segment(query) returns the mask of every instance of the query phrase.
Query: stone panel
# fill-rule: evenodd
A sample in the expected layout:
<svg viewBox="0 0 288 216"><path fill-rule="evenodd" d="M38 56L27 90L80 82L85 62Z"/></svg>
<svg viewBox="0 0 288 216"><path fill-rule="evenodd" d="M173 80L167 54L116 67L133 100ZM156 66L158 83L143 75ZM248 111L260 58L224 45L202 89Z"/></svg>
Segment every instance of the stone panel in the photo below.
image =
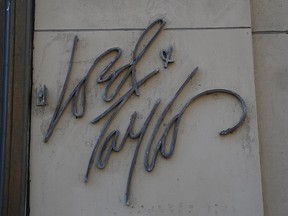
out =
<svg viewBox="0 0 288 216"><path fill-rule="evenodd" d="M119 1L111 0L64 0L60 1L54 0L36 0L35 30L56 29L102 29L135 28L142 28L155 19L161 17L165 17L169 23L169 28L183 28L228 27L251 26L250 15L249 1L245 0L192 0L179 0L175 1L171 0L123 0Z"/></svg>
<svg viewBox="0 0 288 216"><path fill-rule="evenodd" d="M271 1L263 0L252 0L251 3L252 17L252 22L253 30L256 31L288 31L288 18L287 14L288 8L288 1L284 0L275 0Z"/></svg>
<svg viewBox="0 0 288 216"><path fill-rule="evenodd" d="M141 126L158 98L162 100L145 136L138 157L132 183L130 206L125 206L125 189L129 169L136 143L129 140L120 153L112 153L110 161L104 170L98 170L94 164L87 184L83 182L87 164L95 142L106 119L93 126L90 121L109 107L112 102L106 103L102 101L103 86L96 84L95 78L99 70L94 71L87 86L87 112L83 118L77 120L72 116L70 106L65 111L48 143L42 141L54 111L66 74L73 38L76 32L35 32L35 38L32 110L31 141L31 175L30 208L32 216L69 215L172 215L206 215L241 216L246 215L263 216L256 109L252 55L251 33L249 29L211 30L184 30L164 30L137 66L137 80L141 78L155 69L159 68L161 72L139 88L140 96L132 96L116 118L109 130L119 127L122 138L133 112L137 111L136 128ZM236 92L242 96L248 106L248 116L243 125L232 134L223 137L218 134L221 130L231 127L238 121L241 114L239 103L230 96L219 94L207 96L197 101L188 108L181 121L174 155L169 159L158 157L155 169L149 173L144 170L143 161L146 144L157 119L177 90L196 66L200 69L179 96L164 120L166 124L184 105L187 100L198 93L215 88L225 88ZM123 49L123 55L117 64L118 67L131 61L131 52L142 31L97 31L93 32L78 32L79 41L76 51L68 93L87 70L95 58L110 47L119 46ZM43 107L35 106L36 88L44 83L48 89L48 105ZM163 49L167 49L169 45L174 47L171 58L176 61L165 70L158 53Z"/></svg>
<svg viewBox="0 0 288 216"><path fill-rule="evenodd" d="M274 34L270 35L256 35L253 37L254 45L254 51L255 71L258 114L259 134L261 146L261 158L264 196L265 212L267 216L277 215L282 216L287 215L288 209L288 184L288 166L287 162L288 146L287 126L288 122L287 108L288 104L288 68L287 61L288 39L287 35L283 34Z"/></svg>

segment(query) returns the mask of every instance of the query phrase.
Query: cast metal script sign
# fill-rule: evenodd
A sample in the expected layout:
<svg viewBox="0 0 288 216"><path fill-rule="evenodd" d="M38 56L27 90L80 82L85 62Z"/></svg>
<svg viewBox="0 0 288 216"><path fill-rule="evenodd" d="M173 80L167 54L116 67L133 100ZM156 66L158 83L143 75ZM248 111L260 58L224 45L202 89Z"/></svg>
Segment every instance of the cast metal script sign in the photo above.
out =
<svg viewBox="0 0 288 216"><path fill-rule="evenodd" d="M188 107L195 101L203 96L217 93L230 95L238 100L242 110L242 114L238 122L230 128L223 130L219 133L222 136L232 133L243 123L247 114L247 109L244 101L240 95L228 89L209 89L187 99L182 107L177 114L171 117L167 124L164 125L164 129L161 133L159 129L163 125L163 121L177 98L182 91L193 78L199 67L195 67L190 74L178 89L170 101L161 112L158 109L161 99L155 99L153 107L150 111L139 131L135 131L135 124L137 116L137 112L132 113L130 117L130 122L121 141L119 137L120 132L119 128L110 129L113 121L133 95L140 96L140 90L142 85L157 75L160 71L158 68L141 79L137 78L137 64L153 44L163 29L166 23L163 19L157 19L148 26L143 32L138 40L132 53L132 58L129 63L118 67L117 62L123 51L118 47L108 49L95 59L84 78L80 80L76 86L68 95L67 99L63 100L69 81L69 77L71 73L78 40L77 35L74 38L67 75L62 89L52 118L44 139L46 143L53 134L54 129L66 108L71 102L73 115L77 118L81 118L85 115L87 102L86 87L91 74L102 62L104 58L110 61L99 74L97 77L97 83L106 85L102 97L105 102L110 102L111 106L100 115L91 120L92 125L98 123L101 119L106 119L95 142L88 164L84 182L88 181L92 165L96 163L96 166L100 169L104 169L108 162L112 152L120 152L125 145L127 139L133 139L137 143L130 166L126 187L125 199L126 205L129 205L130 188L133 174L139 151L142 146L143 139L148 127L152 127L151 122L152 118L157 119L156 123L153 127L151 134L146 134L149 138L145 146L144 167L146 171L151 172L154 168L159 155L165 158L170 158L173 154L176 145L178 132L182 117ZM163 60L165 69L173 62L171 57L172 51L172 46L166 50L162 50L160 54L159 60ZM120 92L126 83L130 83L130 88L123 94L119 96ZM161 115L155 115L156 111ZM108 91L113 88L115 91ZM156 139L157 135L161 138Z"/></svg>

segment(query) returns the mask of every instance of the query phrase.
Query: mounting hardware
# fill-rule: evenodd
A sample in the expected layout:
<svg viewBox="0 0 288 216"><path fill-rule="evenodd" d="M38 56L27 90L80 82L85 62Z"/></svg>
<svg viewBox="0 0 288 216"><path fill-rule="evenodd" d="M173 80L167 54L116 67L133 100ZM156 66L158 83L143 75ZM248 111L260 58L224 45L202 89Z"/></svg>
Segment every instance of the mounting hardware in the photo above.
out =
<svg viewBox="0 0 288 216"><path fill-rule="evenodd" d="M37 87L36 105L39 106L43 106L47 105L47 95L48 91L46 86L44 84L42 87L41 85L38 89Z"/></svg>

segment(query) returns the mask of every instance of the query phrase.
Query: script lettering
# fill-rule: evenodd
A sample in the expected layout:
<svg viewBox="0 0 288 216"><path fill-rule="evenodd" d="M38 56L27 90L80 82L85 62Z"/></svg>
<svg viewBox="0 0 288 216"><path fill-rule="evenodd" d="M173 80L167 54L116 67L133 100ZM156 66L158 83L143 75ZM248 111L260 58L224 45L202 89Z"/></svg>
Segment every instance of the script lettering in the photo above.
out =
<svg viewBox="0 0 288 216"><path fill-rule="evenodd" d="M91 74L103 60L105 58L109 58L109 62L99 74L97 77L97 84L106 83L102 99L106 102L114 101L111 106L90 122L94 124L105 118L107 118L95 142L88 164L84 181L88 181L90 172L93 164L95 163L99 169L104 169L108 162L112 152L120 152L129 138L137 141L130 167L126 185L125 199L126 205L130 205L130 199L131 185L133 174L139 151L142 145L143 138L153 118L158 118L146 145L144 160L144 167L146 171L150 172L154 169L158 155L160 155L165 158L170 158L175 150L179 127L183 115L188 107L196 100L204 96L217 93L230 95L238 100L242 110L242 114L238 122L230 128L223 130L219 133L222 136L233 132L242 125L247 115L247 109L244 101L241 96L231 90L223 89L213 89L207 90L187 99L187 101L182 101L184 105L176 115L172 117L164 127L164 130L160 134L159 129L163 124L164 119L179 95L198 71L198 67L195 67L190 74L176 92L173 97L163 110L159 116L154 115L161 102L160 98L155 101L154 105L139 131L135 132L134 126L138 115L136 111L131 115L129 124L121 141L119 140L120 130L116 128L109 131L109 128L115 118L123 108L132 95L140 96L140 87L160 72L157 68L140 80L137 79L137 64L151 46L165 26L165 21L162 19L157 19L146 28L138 40L132 54L132 59L129 63L119 67L111 72L112 67L116 64L123 51L118 47L108 49L95 59L84 78L80 80L76 86L70 93L66 100L64 100L64 95L66 91L72 69L72 64L78 40L77 36L74 37L67 75L62 89L53 115L46 134L44 138L44 143L48 141L67 106L72 102L72 110L73 114L76 118L80 118L85 115L87 102L86 89L87 83ZM129 78L130 82L130 88L121 96L117 99L115 99L120 91ZM115 82L122 73L123 77L120 82ZM109 94L109 89L115 86L114 90ZM156 140L158 134L160 138ZM172 137L169 141L167 137ZM169 59L166 59L168 65Z"/></svg>

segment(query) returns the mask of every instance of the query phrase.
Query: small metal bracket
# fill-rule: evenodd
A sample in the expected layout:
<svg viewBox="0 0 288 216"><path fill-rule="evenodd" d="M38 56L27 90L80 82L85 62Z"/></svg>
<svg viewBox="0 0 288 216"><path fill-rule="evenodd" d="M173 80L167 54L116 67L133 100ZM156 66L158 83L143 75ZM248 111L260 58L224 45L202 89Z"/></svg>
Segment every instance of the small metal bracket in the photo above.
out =
<svg viewBox="0 0 288 216"><path fill-rule="evenodd" d="M36 103L37 106L43 106L47 105L47 95L48 91L46 86L44 84L42 87L41 85L38 89L37 87Z"/></svg>

